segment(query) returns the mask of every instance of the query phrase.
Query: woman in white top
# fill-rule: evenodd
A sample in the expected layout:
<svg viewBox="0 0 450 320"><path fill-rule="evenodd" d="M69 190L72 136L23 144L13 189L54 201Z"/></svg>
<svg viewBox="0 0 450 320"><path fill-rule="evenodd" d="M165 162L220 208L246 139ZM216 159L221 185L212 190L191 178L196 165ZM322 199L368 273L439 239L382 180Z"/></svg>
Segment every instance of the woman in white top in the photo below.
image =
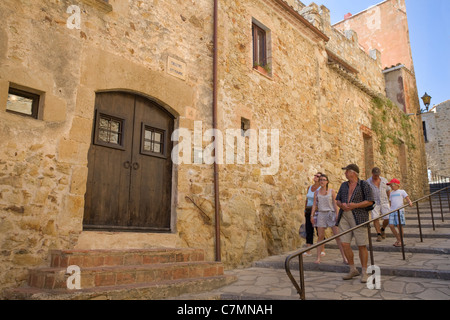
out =
<svg viewBox="0 0 450 320"><path fill-rule="evenodd" d="M336 198L336 194L334 190L328 188L329 181L326 175L322 174L320 178L320 189L315 192L313 205L311 214L311 218L317 211L317 216L318 242L323 241L325 236L325 228L331 227L334 235L339 234L339 229L336 225L337 216L339 211L335 200ZM314 262L318 264L321 262L321 252L323 251L324 245L317 248L317 260ZM336 241L339 247L345 264L347 263L340 239L338 237ZM311 221L313 224L313 217Z"/></svg>
<svg viewBox="0 0 450 320"><path fill-rule="evenodd" d="M311 224L311 217L315 217L311 213L314 200L314 195L316 191L320 189L320 184L319 180L322 174L323 173L319 172L313 177L314 184L308 187L305 205L305 212L304 210L305 218L306 244L307 248L313 245L314 231L314 227L315 223L313 221ZM312 255L309 250L303 255L310 256Z"/></svg>

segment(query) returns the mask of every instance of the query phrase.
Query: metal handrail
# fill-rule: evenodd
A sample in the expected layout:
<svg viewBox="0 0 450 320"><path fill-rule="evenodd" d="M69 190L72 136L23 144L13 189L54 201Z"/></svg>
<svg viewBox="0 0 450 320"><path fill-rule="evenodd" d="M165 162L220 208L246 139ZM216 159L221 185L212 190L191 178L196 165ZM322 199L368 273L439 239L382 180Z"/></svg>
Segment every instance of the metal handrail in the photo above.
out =
<svg viewBox="0 0 450 320"><path fill-rule="evenodd" d="M373 252L370 230L370 224L375 221L396 212L398 213L400 233L403 260L406 260L404 247L403 232L400 217L400 210L401 210L409 206L409 204L396 209L377 218L368 221L362 224L345 231L339 234L333 236L311 246L298 251L288 256L285 261L285 270L289 278L300 296L300 299L305 300L304 268L303 267L303 254L306 252L321 246L344 235L362 227L368 226L369 239L369 243L371 254L372 265L374 265ZM450 186L449 186L426 196L412 202L412 203L417 205L417 209L418 215L421 240L423 242L421 226L421 222L418 203L425 199L430 198L431 214L433 222L433 227L435 231L431 197L439 193L440 204L442 219L444 223L442 204L440 193L447 189L447 196L449 203L449 210L450 208L450 201L449 194ZM290 263L297 255L299 259L299 263L300 283L297 283L290 269Z"/></svg>

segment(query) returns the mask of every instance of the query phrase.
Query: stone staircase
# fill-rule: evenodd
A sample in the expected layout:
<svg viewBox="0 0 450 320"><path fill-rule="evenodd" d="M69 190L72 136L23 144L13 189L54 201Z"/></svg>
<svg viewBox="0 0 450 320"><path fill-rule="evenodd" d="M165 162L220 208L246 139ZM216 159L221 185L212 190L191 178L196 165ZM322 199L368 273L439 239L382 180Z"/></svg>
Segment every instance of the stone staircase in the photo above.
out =
<svg viewBox="0 0 450 320"><path fill-rule="evenodd" d="M417 211L415 206L406 210L405 245L406 260L402 259L401 248L394 247L395 238L388 227L386 231L387 238L380 242L376 242L375 230L372 225L372 235L375 265L380 267L382 276L404 278L407 284L408 279L420 278L424 281L446 283L447 292L450 296L450 248L450 213L448 200L444 192L441 197L444 221L442 221L439 198L435 195L432 200L435 230L433 230L429 200L419 203L423 238L421 243L418 225ZM316 252L313 252L313 257L304 257L304 267L306 272L315 273L323 272L345 274L348 270L348 266L344 265L337 246L334 241L326 245L326 255L318 265L314 263ZM284 260L279 256L256 262L253 266L261 268L275 268L284 269ZM359 265L357 246L353 246L356 266ZM292 271L297 275L298 265L297 260L291 264ZM318 297L311 293L310 298ZM436 293L436 298L441 297ZM374 299L381 297L377 295Z"/></svg>
<svg viewBox="0 0 450 320"><path fill-rule="evenodd" d="M405 241L406 245L405 250L406 260L403 260L401 249L393 246L395 240L389 228L385 231L387 236L382 242L375 242L376 236L372 225L372 235L374 254L374 263L380 268L382 279L382 288L378 290L369 290L365 284L360 283L359 277L349 281L342 280L342 276L348 272L348 266L342 263L342 258L335 241L326 244L326 255L319 264L315 264L316 249L310 257L304 256L306 295L306 300L350 300L354 299L377 300L405 299L410 300L450 300L450 212L446 193L442 197L444 223L442 221L438 196L433 197L433 210L435 222L435 232L432 227L431 212L428 199L420 204L420 208L423 237L423 242L420 241L416 207L408 208L406 214ZM202 295L183 295L181 299L195 299L272 300L298 300L299 296L286 274L284 268L285 260L289 253L278 255L254 262L251 268L232 271L238 278L237 282ZM291 270L294 276L298 281L298 259L294 259L291 263ZM353 246L356 266L360 266L357 248Z"/></svg>
<svg viewBox="0 0 450 320"><path fill-rule="evenodd" d="M192 249L140 249L136 250L75 250L51 251L50 266L30 269L28 283L25 287L8 290L5 295L7 299L59 300L116 299L163 299L189 293L196 293L215 289L228 284L236 280L234 276L224 274L224 269L221 263L204 261L204 254L202 250ZM80 289L68 290L68 278L71 285L76 283L73 272L67 269L70 266L78 266L80 271Z"/></svg>

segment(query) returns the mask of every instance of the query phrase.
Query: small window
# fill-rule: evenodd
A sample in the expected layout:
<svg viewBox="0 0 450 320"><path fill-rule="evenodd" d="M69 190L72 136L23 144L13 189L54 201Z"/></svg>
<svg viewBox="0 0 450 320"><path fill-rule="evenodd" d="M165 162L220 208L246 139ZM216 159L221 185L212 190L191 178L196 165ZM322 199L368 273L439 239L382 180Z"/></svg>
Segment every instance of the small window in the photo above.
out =
<svg viewBox="0 0 450 320"><path fill-rule="evenodd" d="M165 144L166 134L164 130L158 129L142 123L141 153L143 154L160 157L165 157L166 152L165 151Z"/></svg>
<svg viewBox="0 0 450 320"><path fill-rule="evenodd" d="M425 142L428 142L427 129L426 123L427 122L423 121L423 128L424 138Z"/></svg>
<svg viewBox="0 0 450 320"><path fill-rule="evenodd" d="M38 114L40 95L33 93L13 88L9 88L8 97L7 102L6 111L22 115L31 117L36 119L38 118Z"/></svg>
<svg viewBox="0 0 450 320"><path fill-rule="evenodd" d="M245 136L246 131L250 129L250 120L249 120L245 118L241 118L241 136Z"/></svg>
<svg viewBox="0 0 450 320"><path fill-rule="evenodd" d="M96 127L95 144L114 148L123 149L123 138L124 124L124 120L116 117L98 112L96 120Z"/></svg>
<svg viewBox="0 0 450 320"><path fill-rule="evenodd" d="M253 64L255 68L259 66L263 68L267 66L267 42L266 31L254 23L252 24L253 38Z"/></svg>

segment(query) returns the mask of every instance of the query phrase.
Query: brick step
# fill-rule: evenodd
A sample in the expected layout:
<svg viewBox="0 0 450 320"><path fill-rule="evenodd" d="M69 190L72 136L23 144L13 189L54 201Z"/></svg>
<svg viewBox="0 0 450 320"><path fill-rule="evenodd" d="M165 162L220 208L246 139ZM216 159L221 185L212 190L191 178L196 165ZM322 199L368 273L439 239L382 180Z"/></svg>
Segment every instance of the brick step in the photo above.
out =
<svg viewBox="0 0 450 320"><path fill-rule="evenodd" d="M200 262L185 262L139 265L125 265L101 267L95 267L81 268L81 272L80 276L82 289L97 287L145 283L192 278L211 277L223 275L223 264L215 262ZM66 268L38 268L30 270L28 285L31 287L42 289L67 289L67 280L70 276L67 272Z"/></svg>
<svg viewBox="0 0 450 320"><path fill-rule="evenodd" d="M237 277L233 275L225 274L219 276L203 278L199 278L172 280L161 281L156 283L142 283L101 287L89 288L78 290L56 289L42 289L30 287L24 287L7 290L6 295L6 299L13 300L157 300L170 298L185 294L194 294L214 290L232 283L236 281Z"/></svg>
<svg viewBox="0 0 450 320"><path fill-rule="evenodd" d="M51 256L50 267L56 267L66 268L71 265L75 265L81 268L117 266L157 264L162 263L189 262L204 261L204 251L197 249L164 249L156 248L154 249L136 249L124 251L125 250L55 250L51 252Z"/></svg>

